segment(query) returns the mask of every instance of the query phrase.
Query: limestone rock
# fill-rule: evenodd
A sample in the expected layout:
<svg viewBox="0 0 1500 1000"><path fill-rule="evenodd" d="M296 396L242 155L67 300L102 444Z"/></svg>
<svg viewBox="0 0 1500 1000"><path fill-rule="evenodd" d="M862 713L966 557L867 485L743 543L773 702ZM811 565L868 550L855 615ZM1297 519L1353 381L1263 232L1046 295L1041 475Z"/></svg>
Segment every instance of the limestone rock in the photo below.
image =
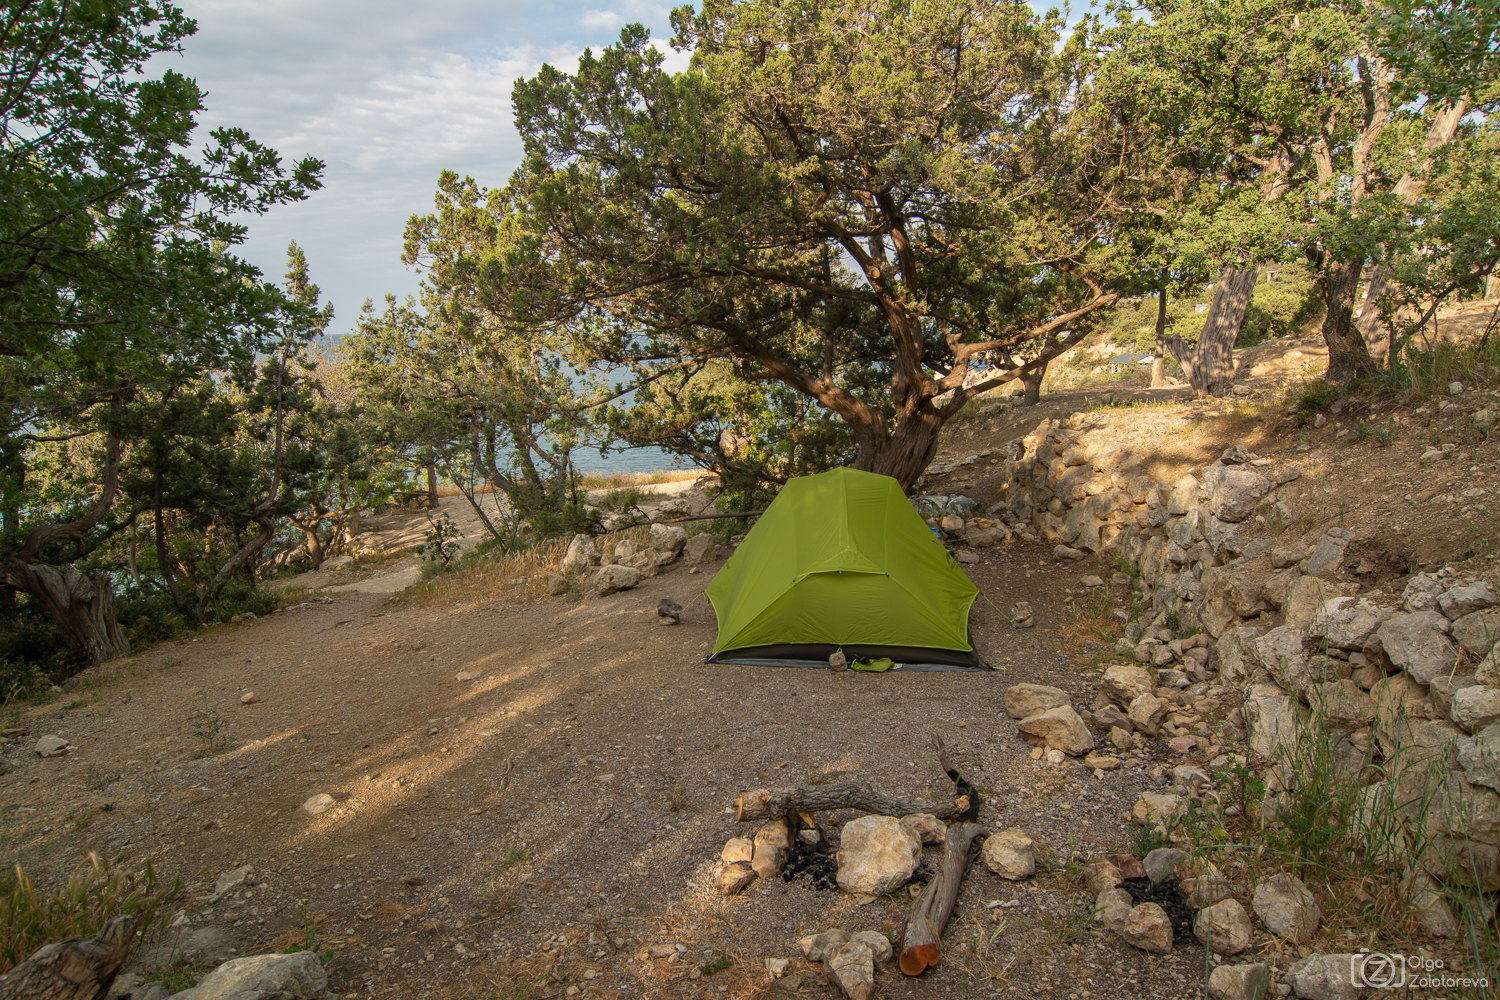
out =
<svg viewBox="0 0 1500 1000"><path fill-rule="evenodd" d="M221 965L202 979L196 987L174 995L174 1000L225 1000L239 994L261 992L273 994L279 993L302 1000L309 1000L320 995L327 988L328 978L315 952L305 951L292 954L265 954L233 959Z"/></svg>
<svg viewBox="0 0 1500 1000"><path fill-rule="evenodd" d="M674 557L682 552L689 538L687 531L682 527L675 525L652 524L650 528L650 547L665 552L670 552Z"/></svg>
<svg viewBox="0 0 1500 1000"><path fill-rule="evenodd" d="M1355 536L1346 529L1335 527L1329 529L1318 541L1308 559L1307 566L1308 575L1330 578L1337 574L1348 546Z"/></svg>
<svg viewBox="0 0 1500 1000"><path fill-rule="evenodd" d="M832 984L838 987L848 1000L868 1000L874 995L874 957L867 943L851 940L835 947L824 962L825 975Z"/></svg>
<svg viewBox="0 0 1500 1000"><path fill-rule="evenodd" d="M1449 715L1455 723L1466 732L1475 733L1500 721L1500 688L1480 684L1454 692Z"/></svg>
<svg viewBox="0 0 1500 1000"><path fill-rule="evenodd" d="M1290 585L1282 606L1284 624L1303 630L1310 628L1318 610L1328 598L1328 589L1323 580L1313 576L1301 576Z"/></svg>
<svg viewBox="0 0 1500 1000"><path fill-rule="evenodd" d="M934 815L929 813L919 813L901 817L899 821L925 845L940 844L944 843L946 838L946 825Z"/></svg>
<svg viewBox="0 0 1500 1000"><path fill-rule="evenodd" d="M1071 706L1061 705L1026 717L1018 723L1018 730L1033 741L1074 756L1081 756L1094 748L1094 740L1078 714Z"/></svg>
<svg viewBox="0 0 1500 1000"><path fill-rule="evenodd" d="M1476 682L1491 687L1500 687L1500 645L1488 653L1476 666L1474 676Z"/></svg>
<svg viewBox="0 0 1500 1000"><path fill-rule="evenodd" d="M1186 897L1190 908L1197 912L1233 896L1234 884L1226 879L1215 865L1203 859L1190 859L1185 862L1180 862L1175 871L1179 881L1180 890Z"/></svg>
<svg viewBox="0 0 1500 1000"><path fill-rule="evenodd" d="M1253 514L1259 501L1274 486L1269 479L1257 472L1241 468L1223 468L1216 477L1217 482L1208 505L1214 516L1225 523L1238 523L1244 521ZM1210 470L1205 470L1205 486L1209 481Z"/></svg>
<svg viewBox="0 0 1500 1000"><path fill-rule="evenodd" d="M1327 727L1337 729L1357 729L1369 724L1375 717L1374 700L1351 679L1309 684L1305 692L1305 699L1316 715L1320 716Z"/></svg>
<svg viewBox="0 0 1500 1000"><path fill-rule="evenodd" d="M1253 909L1262 922L1272 933L1298 944L1309 943L1316 932L1321 916L1321 911L1312 894L1300 879L1285 873L1280 873L1256 886L1253 899Z"/></svg>
<svg viewBox="0 0 1500 1000"><path fill-rule="evenodd" d="M1125 889L1117 887L1111 887L1098 894L1094 906L1095 919L1108 931L1120 933L1123 929L1126 920L1134 907L1133 899Z"/></svg>
<svg viewBox="0 0 1500 1000"><path fill-rule="evenodd" d="M1476 659L1482 658L1492 650L1500 639L1500 608L1474 612L1463 616L1452 622L1451 637L1465 652Z"/></svg>
<svg viewBox="0 0 1500 1000"><path fill-rule="evenodd" d="M1360 991L1353 984L1351 976L1351 961L1356 956L1344 954L1314 954L1294 964L1285 975L1284 980L1300 1000L1357 1000Z"/></svg>
<svg viewBox="0 0 1500 1000"><path fill-rule="evenodd" d="M1144 694L1154 693L1156 686L1152 672L1142 667L1132 665L1116 664L1106 668L1100 682L1100 688L1107 696L1121 706L1129 706L1134 699Z"/></svg>
<svg viewBox="0 0 1500 1000"><path fill-rule="evenodd" d="M1238 954L1248 948L1254 935L1249 917L1242 905L1234 899L1224 899L1199 911L1194 922L1194 936L1216 953L1224 955Z"/></svg>
<svg viewBox="0 0 1500 1000"><path fill-rule="evenodd" d="M1253 684L1247 689L1243 712L1247 727L1250 749L1267 759L1284 760L1294 749L1299 719L1299 714L1292 698L1275 684Z"/></svg>
<svg viewBox="0 0 1500 1000"><path fill-rule="evenodd" d="M1308 671L1303 633L1294 627L1284 625L1271 630L1251 643L1249 650L1258 666L1295 694L1300 692L1312 679Z"/></svg>
<svg viewBox="0 0 1500 1000"><path fill-rule="evenodd" d="M1426 573L1419 573L1411 577L1403 591L1402 598L1403 605L1411 612L1439 609L1438 600L1445 588L1443 582L1434 576Z"/></svg>
<svg viewBox="0 0 1500 1000"><path fill-rule="evenodd" d="M1488 725L1471 736L1456 739L1453 744L1458 764L1463 770L1466 778L1470 783L1500 790L1500 725Z"/></svg>
<svg viewBox="0 0 1500 1000"><path fill-rule="evenodd" d="M1457 660L1457 649L1438 626L1445 621L1439 613L1431 611L1421 611L1390 618L1379 627L1377 637L1391 663L1406 670L1419 684L1426 684L1440 674L1452 672Z"/></svg>
<svg viewBox="0 0 1500 1000"><path fill-rule="evenodd" d="M851 937L848 931L841 929L831 929L815 935L805 936L798 941L799 948L809 961L820 962L826 959L836 947L849 941Z"/></svg>
<svg viewBox="0 0 1500 1000"><path fill-rule="evenodd" d="M318 793L304 800L301 806L302 810L313 816L318 816L332 808L336 805L336 801L329 793Z"/></svg>
<svg viewBox="0 0 1500 1000"><path fill-rule="evenodd" d="M596 596L604 596L618 591L631 589L638 585L642 578L641 571L632 567L617 564L602 567L595 575L591 587L591 593Z"/></svg>
<svg viewBox="0 0 1500 1000"><path fill-rule="evenodd" d="M1210 567L1204 570L1201 580L1202 606L1199 613L1205 628L1215 637L1221 636L1240 619L1252 616L1267 608L1264 596L1264 587L1274 573L1268 554L1253 559L1237 561L1228 565Z"/></svg>
<svg viewBox="0 0 1500 1000"><path fill-rule="evenodd" d="M689 536L682 549L682 554L684 561L691 565L699 565L713 561L716 557L717 551L717 544L712 535L704 533Z"/></svg>
<svg viewBox="0 0 1500 1000"><path fill-rule="evenodd" d="M758 829L754 837L751 863L758 876L762 878L769 878L779 872L786 862L791 850L793 836L791 827L787 820L779 818L767 822Z"/></svg>
<svg viewBox="0 0 1500 1000"><path fill-rule="evenodd" d="M1179 865L1190 858L1189 852L1176 848L1157 848L1146 855L1142 862L1146 875L1156 884L1174 876ZM1181 806L1180 799L1177 805ZM1176 799L1176 795L1170 797Z"/></svg>
<svg viewBox="0 0 1500 1000"><path fill-rule="evenodd" d="M1058 688L1034 683L1021 683L1008 687L1005 696L1005 712L1013 719L1019 720L1053 708L1072 705L1070 696L1064 691Z"/></svg>
<svg viewBox="0 0 1500 1000"><path fill-rule="evenodd" d="M1147 826L1168 827L1176 817L1186 812L1186 805L1180 797L1171 793L1143 792L1132 808L1132 818L1139 823Z"/></svg>
<svg viewBox="0 0 1500 1000"><path fill-rule="evenodd" d="M721 862L725 864L732 864L739 861L749 862L753 858L754 844L750 838L742 837L735 837L728 840L721 851Z"/></svg>
<svg viewBox="0 0 1500 1000"><path fill-rule="evenodd" d="M1168 954L1171 950L1173 933L1170 920L1164 910L1157 904L1148 902L1137 905L1126 915L1119 933L1122 940L1139 949L1158 954Z"/></svg>
<svg viewBox="0 0 1500 1000"><path fill-rule="evenodd" d="M1375 635L1385 621L1392 618L1394 612L1351 597L1337 597L1325 602L1317 608L1308 630L1311 635L1325 638L1328 647L1361 651L1372 647Z"/></svg>
<svg viewBox="0 0 1500 1000"><path fill-rule="evenodd" d="M871 950L874 961L878 963L888 961L893 957L894 949L890 939L880 932L869 930L855 931L850 938L851 942L863 943Z"/></svg>
<svg viewBox="0 0 1500 1000"><path fill-rule="evenodd" d="M1150 694L1141 694L1130 703L1127 713L1129 719L1135 728L1149 736L1155 736L1162 722L1172 707L1170 702Z"/></svg>
<svg viewBox="0 0 1500 1000"><path fill-rule="evenodd" d="M735 860L724 864L719 874L718 887L721 894L728 896L740 893L759 878L759 876L750 860Z"/></svg>
<svg viewBox="0 0 1500 1000"><path fill-rule="evenodd" d="M1123 881L1123 875L1119 867L1109 860L1105 860L1092 863L1085 870L1085 884L1089 892L1097 896L1109 890L1120 886Z"/></svg>
<svg viewBox="0 0 1500 1000"><path fill-rule="evenodd" d="M1125 729L1127 733L1133 730L1133 725L1117 705L1111 703L1095 710L1092 714L1092 723L1099 728L1107 730L1118 727Z"/></svg>
<svg viewBox="0 0 1500 1000"><path fill-rule="evenodd" d="M43 758L57 757L66 754L71 748L67 740L57 736L48 734L39 738L34 748L35 752Z"/></svg>
<svg viewBox="0 0 1500 1000"><path fill-rule="evenodd" d="M1014 881L1030 877L1035 871L1035 861L1033 841L1020 827L1013 827L994 834L986 839L983 846L983 856L986 866L993 872L1006 879Z"/></svg>
<svg viewBox="0 0 1500 1000"><path fill-rule="evenodd" d="M591 538L585 534L576 534L570 543L560 565L562 573L579 572L592 566L600 566L602 555Z"/></svg>
<svg viewBox="0 0 1500 1000"><path fill-rule="evenodd" d="M1435 712L1442 717L1450 717L1453 695L1459 690L1480 683L1473 674L1461 674L1453 676L1441 675L1433 679L1427 687Z"/></svg>
<svg viewBox="0 0 1500 1000"><path fill-rule="evenodd" d="M1270 990L1271 974L1270 966L1264 962L1238 965L1222 965L1215 968L1209 976L1208 991L1211 1000L1263 1000Z"/></svg>
<svg viewBox="0 0 1500 1000"><path fill-rule="evenodd" d="M1485 581L1481 580L1472 584L1447 590L1438 597L1439 608L1443 615L1451 619L1461 617L1471 613L1495 607L1497 602L1495 596Z"/></svg>
<svg viewBox="0 0 1500 1000"><path fill-rule="evenodd" d="M856 818L844 826L837 858L839 886L847 892L879 895L896 889L909 880L921 856L921 840L896 818L872 815Z"/></svg>
<svg viewBox="0 0 1500 1000"><path fill-rule="evenodd" d="M1087 556L1087 552L1061 544L1057 544L1053 550L1053 556L1056 561L1063 562L1075 562L1081 560Z"/></svg>
<svg viewBox="0 0 1500 1000"><path fill-rule="evenodd" d="M1402 888L1410 905L1418 913L1418 920L1424 931L1435 937L1449 939L1457 937L1460 932L1460 926L1452 909L1437 883L1424 872L1419 869L1409 874L1402 882Z"/></svg>
<svg viewBox="0 0 1500 1000"><path fill-rule="evenodd" d="M1254 673L1260 669L1259 659L1250 648L1251 644L1265 632L1264 628L1253 626L1242 626L1226 630L1218 641L1216 648L1219 661L1220 681L1225 684L1239 684L1251 679Z"/></svg>

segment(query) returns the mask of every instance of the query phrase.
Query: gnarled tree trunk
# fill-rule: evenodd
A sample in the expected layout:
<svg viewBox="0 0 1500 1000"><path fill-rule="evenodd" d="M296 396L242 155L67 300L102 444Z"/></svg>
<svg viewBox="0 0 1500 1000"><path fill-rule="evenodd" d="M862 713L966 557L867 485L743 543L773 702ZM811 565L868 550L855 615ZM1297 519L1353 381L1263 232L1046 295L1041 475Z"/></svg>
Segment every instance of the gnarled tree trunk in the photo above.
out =
<svg viewBox="0 0 1500 1000"><path fill-rule="evenodd" d="M63 637L71 653L90 666L130 654L129 642L114 617L112 581L108 573L98 570L86 575L71 565L56 567L45 564L30 564L13 557L6 569L5 584L28 594L40 602Z"/></svg>
<svg viewBox="0 0 1500 1000"><path fill-rule="evenodd" d="M1151 371L1151 388L1166 387L1166 379L1164 367L1164 360L1168 347L1166 336L1167 296L1165 288L1160 288L1158 292L1158 307L1155 325L1155 355Z"/></svg>
<svg viewBox="0 0 1500 1000"><path fill-rule="evenodd" d="M1223 270L1195 350L1189 354L1180 337L1173 335L1164 339L1183 368L1196 396L1223 396L1230 391L1234 375L1233 350L1252 296L1257 275L1257 268L1253 264L1247 267L1228 265Z"/></svg>
<svg viewBox="0 0 1500 1000"><path fill-rule="evenodd" d="M1352 321L1352 310L1363 263L1363 259L1331 264L1320 279L1326 311L1321 332L1329 350L1329 365L1325 378L1335 384L1347 384L1357 378L1373 373L1375 365L1361 334Z"/></svg>
<svg viewBox="0 0 1500 1000"><path fill-rule="evenodd" d="M1388 270L1378 264L1370 269L1368 284L1357 328L1374 366L1387 362L1392 339L1380 320L1379 298L1394 291L1388 280ZM1431 127L1424 145L1426 150L1431 151L1450 141L1467 108L1467 99L1461 99L1441 112ZM1414 203L1419 193L1420 181L1415 174L1409 172L1402 175L1393 192L1406 204ZM1424 174L1430 166L1430 159L1423 162L1419 171ZM1492 294L1487 286L1486 298Z"/></svg>

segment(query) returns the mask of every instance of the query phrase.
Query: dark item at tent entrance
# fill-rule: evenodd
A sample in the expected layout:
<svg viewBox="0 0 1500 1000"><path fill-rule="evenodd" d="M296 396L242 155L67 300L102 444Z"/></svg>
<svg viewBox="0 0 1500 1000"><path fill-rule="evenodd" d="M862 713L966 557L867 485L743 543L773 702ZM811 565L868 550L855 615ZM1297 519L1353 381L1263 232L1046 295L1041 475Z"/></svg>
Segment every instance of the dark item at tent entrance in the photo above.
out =
<svg viewBox="0 0 1500 1000"><path fill-rule="evenodd" d="M984 667L968 636L968 613L978 591L909 503L894 478L848 469L791 479L706 589L718 620L718 636L709 662L822 662L839 649L851 660L889 658L906 669L927 666Z"/></svg>

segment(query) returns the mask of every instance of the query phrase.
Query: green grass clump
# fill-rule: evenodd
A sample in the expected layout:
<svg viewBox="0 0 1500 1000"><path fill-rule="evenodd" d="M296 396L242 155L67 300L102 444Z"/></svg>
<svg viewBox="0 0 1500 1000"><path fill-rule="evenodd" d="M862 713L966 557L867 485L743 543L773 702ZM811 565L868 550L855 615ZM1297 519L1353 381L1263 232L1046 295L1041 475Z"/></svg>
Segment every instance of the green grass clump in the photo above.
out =
<svg viewBox="0 0 1500 1000"><path fill-rule="evenodd" d="M141 873L124 873L112 870L93 852L71 874L66 884L49 896L38 893L19 864L0 880L0 973L7 971L46 944L77 938L94 938L111 918L122 915L133 917L143 938L165 920L164 903L177 887L161 888L149 863Z"/></svg>

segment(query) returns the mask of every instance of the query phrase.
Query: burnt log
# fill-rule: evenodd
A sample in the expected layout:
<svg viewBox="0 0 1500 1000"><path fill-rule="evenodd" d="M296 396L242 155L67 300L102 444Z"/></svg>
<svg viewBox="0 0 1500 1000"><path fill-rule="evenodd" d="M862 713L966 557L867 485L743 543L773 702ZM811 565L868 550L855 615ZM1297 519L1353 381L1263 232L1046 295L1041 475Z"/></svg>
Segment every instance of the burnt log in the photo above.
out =
<svg viewBox="0 0 1500 1000"><path fill-rule="evenodd" d="M111 919L95 938L73 939L46 945L0 977L0 1000L103 1000L136 944L137 921L127 916L118 916Z"/></svg>

